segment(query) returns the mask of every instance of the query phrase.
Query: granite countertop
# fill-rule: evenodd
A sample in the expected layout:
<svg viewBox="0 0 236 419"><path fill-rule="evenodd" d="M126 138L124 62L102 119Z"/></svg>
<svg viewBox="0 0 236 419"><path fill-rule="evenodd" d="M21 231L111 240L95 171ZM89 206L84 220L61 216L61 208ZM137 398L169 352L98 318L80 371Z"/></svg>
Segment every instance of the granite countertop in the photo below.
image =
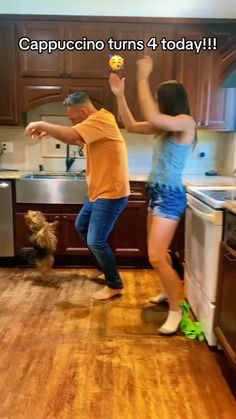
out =
<svg viewBox="0 0 236 419"><path fill-rule="evenodd" d="M225 186L231 186L236 185L236 177L232 176L223 176L219 175L217 176L193 175L187 175L187 174L183 176L184 185L189 186L202 186L206 185ZM28 174L39 173L35 171L19 170L21 171L0 171L0 179L19 179ZM131 172L129 175L129 181L135 181L146 182L148 177L148 173L142 172L144 173Z"/></svg>
<svg viewBox="0 0 236 419"><path fill-rule="evenodd" d="M221 175L215 176L195 175L191 175L185 174L187 175L183 175L183 181L186 186L232 186L236 185L236 177L232 176L225 176ZM129 180L134 181L147 181L148 175L148 173L129 173Z"/></svg>
<svg viewBox="0 0 236 419"><path fill-rule="evenodd" d="M0 171L0 179L19 179L26 175L33 173L32 171Z"/></svg>
<svg viewBox="0 0 236 419"><path fill-rule="evenodd" d="M230 200L228 201L226 201L224 205L225 208L229 210L233 213L236 214L236 201Z"/></svg>
<svg viewBox="0 0 236 419"><path fill-rule="evenodd" d="M236 186L236 178L235 176L231 176L221 175L215 176L195 175L184 175L183 178L184 182L186 186Z"/></svg>

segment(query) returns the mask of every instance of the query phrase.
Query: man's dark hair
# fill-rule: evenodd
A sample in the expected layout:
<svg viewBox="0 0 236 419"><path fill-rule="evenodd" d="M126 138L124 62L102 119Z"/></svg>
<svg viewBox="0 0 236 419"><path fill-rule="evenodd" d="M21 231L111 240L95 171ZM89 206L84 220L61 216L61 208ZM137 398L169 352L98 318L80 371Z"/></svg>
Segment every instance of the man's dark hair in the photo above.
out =
<svg viewBox="0 0 236 419"><path fill-rule="evenodd" d="M84 92L79 91L81 92L76 92L71 94L63 101L63 105L66 106L73 106L78 104L82 105L86 103L91 103L91 101L88 95Z"/></svg>

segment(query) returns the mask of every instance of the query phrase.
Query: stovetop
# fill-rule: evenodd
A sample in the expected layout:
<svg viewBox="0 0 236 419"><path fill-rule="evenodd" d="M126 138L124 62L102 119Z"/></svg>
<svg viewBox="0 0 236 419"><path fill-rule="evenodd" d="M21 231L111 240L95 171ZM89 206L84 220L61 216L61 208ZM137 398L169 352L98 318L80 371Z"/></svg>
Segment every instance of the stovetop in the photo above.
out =
<svg viewBox="0 0 236 419"><path fill-rule="evenodd" d="M194 186L196 187L188 187L187 189L188 193L192 194L203 202L209 205L214 208L219 209L224 207L224 205L225 201L230 200L236 200L236 186L226 186L228 187L212 186L198 187Z"/></svg>

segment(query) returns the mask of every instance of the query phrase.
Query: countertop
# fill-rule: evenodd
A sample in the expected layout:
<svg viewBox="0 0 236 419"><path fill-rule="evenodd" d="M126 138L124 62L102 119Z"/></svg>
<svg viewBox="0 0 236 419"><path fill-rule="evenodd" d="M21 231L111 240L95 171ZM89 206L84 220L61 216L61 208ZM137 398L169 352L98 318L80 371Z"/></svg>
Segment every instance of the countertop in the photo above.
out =
<svg viewBox="0 0 236 419"><path fill-rule="evenodd" d="M226 201L224 205L225 208L229 210L235 214L236 214L236 201L228 200L230 201Z"/></svg>
<svg viewBox="0 0 236 419"><path fill-rule="evenodd" d="M0 170L0 179L19 179L23 176L29 174L34 172L24 171L3 171L1 172Z"/></svg>
<svg viewBox="0 0 236 419"><path fill-rule="evenodd" d="M184 175L183 180L186 186L202 186L206 185L231 186L236 185L236 177L232 176L217 176L193 175ZM39 173L32 171L0 171L0 179L20 179L25 175L35 173ZM129 181L135 181L146 182L148 177L148 173L129 173Z"/></svg>

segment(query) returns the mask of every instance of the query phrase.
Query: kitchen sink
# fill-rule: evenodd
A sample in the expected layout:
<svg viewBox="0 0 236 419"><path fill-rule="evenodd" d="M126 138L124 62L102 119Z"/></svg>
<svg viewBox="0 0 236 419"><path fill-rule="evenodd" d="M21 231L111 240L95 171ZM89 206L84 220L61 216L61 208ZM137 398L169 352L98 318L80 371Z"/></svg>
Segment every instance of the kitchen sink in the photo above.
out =
<svg viewBox="0 0 236 419"><path fill-rule="evenodd" d="M83 204L87 196L87 186L84 171L76 173L37 173L25 175L21 178L16 180L16 203L39 204Z"/></svg>
<svg viewBox="0 0 236 419"><path fill-rule="evenodd" d="M85 178L85 176L77 175L63 176L65 175L27 175L22 178L24 179L38 179L42 180L47 179L54 179L69 180L80 180Z"/></svg>

